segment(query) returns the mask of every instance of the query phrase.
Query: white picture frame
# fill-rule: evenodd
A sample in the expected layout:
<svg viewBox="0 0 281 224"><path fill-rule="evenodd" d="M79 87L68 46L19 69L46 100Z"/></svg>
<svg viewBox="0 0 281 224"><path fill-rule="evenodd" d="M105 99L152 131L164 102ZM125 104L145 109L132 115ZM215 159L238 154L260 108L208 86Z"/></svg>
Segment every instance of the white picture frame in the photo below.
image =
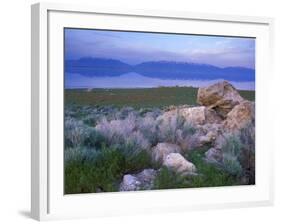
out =
<svg viewBox="0 0 281 224"><path fill-rule="evenodd" d="M65 5L60 4L39 3L32 6L32 120L31 179L31 214L34 219L41 220L107 216L143 213L184 211L194 209L258 206L273 204L273 155L269 129L270 110L267 106L266 92L270 89L273 74L272 68L273 30L273 18L222 15L182 12L175 12L140 10L112 9L103 9L90 6ZM257 38L256 65L256 143L257 147L256 158L256 184L252 186L171 190L96 194L63 195L63 149L62 145L63 95L63 35L63 27L94 28L171 32L176 33L180 31L189 33L240 36L249 36Z"/></svg>

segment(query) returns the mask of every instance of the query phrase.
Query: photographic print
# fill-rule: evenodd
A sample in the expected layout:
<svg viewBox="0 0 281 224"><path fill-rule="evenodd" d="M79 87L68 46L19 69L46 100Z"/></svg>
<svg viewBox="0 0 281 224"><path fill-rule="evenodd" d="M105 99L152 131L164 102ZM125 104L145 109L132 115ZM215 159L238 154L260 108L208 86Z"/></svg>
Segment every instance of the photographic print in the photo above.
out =
<svg viewBox="0 0 281 224"><path fill-rule="evenodd" d="M64 29L64 194L115 192L208 187L223 187L255 184L255 38L224 36L126 31L68 28Z"/></svg>

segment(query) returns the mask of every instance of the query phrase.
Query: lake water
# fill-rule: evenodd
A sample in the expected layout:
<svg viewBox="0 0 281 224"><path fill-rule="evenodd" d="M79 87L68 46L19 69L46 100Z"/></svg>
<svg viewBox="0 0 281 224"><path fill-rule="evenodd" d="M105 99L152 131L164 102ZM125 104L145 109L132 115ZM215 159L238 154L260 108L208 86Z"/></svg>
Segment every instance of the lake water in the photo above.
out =
<svg viewBox="0 0 281 224"><path fill-rule="evenodd" d="M199 80L191 79L193 80L171 79L167 79L153 78L141 75L137 73L132 72L128 73L118 76L100 77L92 76L94 77L84 76L77 73L66 73L65 80L65 88L149 88L163 86L185 86L200 87L207 86L222 80L218 79L208 80ZM236 88L242 90L255 90L255 82L253 81L248 82L244 82L228 81Z"/></svg>

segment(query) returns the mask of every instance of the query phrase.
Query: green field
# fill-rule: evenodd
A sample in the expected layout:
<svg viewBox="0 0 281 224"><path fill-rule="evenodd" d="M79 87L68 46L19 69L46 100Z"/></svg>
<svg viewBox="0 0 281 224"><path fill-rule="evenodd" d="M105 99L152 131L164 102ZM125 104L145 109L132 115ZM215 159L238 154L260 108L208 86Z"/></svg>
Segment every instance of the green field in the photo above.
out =
<svg viewBox="0 0 281 224"><path fill-rule="evenodd" d="M114 105L118 107L127 106L131 106L135 108L146 107L160 107L172 105L180 105L184 104L193 105L197 105L196 101L197 93L198 89L191 87L161 87L157 88L130 89L92 89L90 92L85 89L65 89L65 104L90 105ZM255 91L239 91L242 97L249 100L254 101L255 99Z"/></svg>

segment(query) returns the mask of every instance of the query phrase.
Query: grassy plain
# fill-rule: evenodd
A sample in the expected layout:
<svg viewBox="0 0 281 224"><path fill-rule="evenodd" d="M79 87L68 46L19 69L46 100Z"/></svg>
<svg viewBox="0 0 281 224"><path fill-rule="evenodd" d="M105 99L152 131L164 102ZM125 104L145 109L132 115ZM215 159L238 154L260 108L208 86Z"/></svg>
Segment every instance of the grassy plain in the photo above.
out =
<svg viewBox="0 0 281 224"><path fill-rule="evenodd" d="M182 105L180 104L196 105L196 98L198 89L191 87L161 87L157 88L149 88L127 89L93 89L89 90L83 89L69 89L65 90L65 104L72 104L94 106L98 105L102 106L107 105L113 105L119 107L126 106L130 106L135 108L156 107L160 107L172 105ZM240 93L243 98L253 101L255 100L255 91L242 91L241 89Z"/></svg>

